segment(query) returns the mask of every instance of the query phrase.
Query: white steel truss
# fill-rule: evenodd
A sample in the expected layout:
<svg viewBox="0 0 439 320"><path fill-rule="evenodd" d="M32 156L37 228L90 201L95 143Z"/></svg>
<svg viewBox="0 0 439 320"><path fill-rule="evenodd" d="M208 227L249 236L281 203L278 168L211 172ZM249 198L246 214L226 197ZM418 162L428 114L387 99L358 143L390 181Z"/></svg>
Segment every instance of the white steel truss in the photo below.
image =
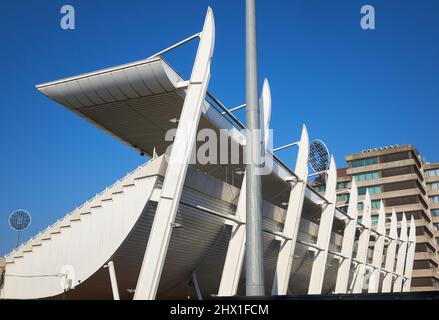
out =
<svg viewBox="0 0 439 320"><path fill-rule="evenodd" d="M177 131L170 157L161 193L140 272L134 297L135 300L155 299L172 231L172 225L175 219L191 154L195 143L196 134L201 113L202 104L205 98L210 77L210 65L214 50L215 34L215 26L213 12L209 7L203 29L200 35L200 41L191 76L189 81Z"/></svg>
<svg viewBox="0 0 439 320"><path fill-rule="evenodd" d="M412 215L410 224L409 241L407 252L405 271L404 272L405 280L403 286L403 292L409 292L410 290L411 285L412 273L414 261L416 242L416 227L415 222L413 217Z"/></svg>
<svg viewBox="0 0 439 320"><path fill-rule="evenodd" d="M315 252L310 281L308 292L308 294L321 294L322 291L327 259L335 211L337 178L337 173L336 164L333 156L331 156L330 164L326 186L325 197L329 202L322 211L316 244L318 248Z"/></svg>
<svg viewBox="0 0 439 320"><path fill-rule="evenodd" d="M380 207L378 217L378 221L376 229L376 236L373 254L372 267L371 274L369 280L368 293L377 293L379 289L379 285L381 273L381 268L382 264L386 233L386 223L385 225L386 218L384 204L381 200Z"/></svg>
<svg viewBox="0 0 439 320"><path fill-rule="evenodd" d="M309 137L305 124L302 131L296 163L295 172L297 179L291 187L288 205L285 218L283 233L286 237L281 243L278 256L272 291L272 295L283 295L287 294L288 287L296 242L305 194L305 190L307 185L308 171L309 143Z"/></svg>
<svg viewBox="0 0 439 320"><path fill-rule="evenodd" d="M354 178L351 185L349 201L347 215L348 219L347 219L344 231L343 238L341 253L343 257L341 260L338 271L335 290L335 293L339 294L343 294L347 293L349 278L350 271L352 263L352 257L355 240L356 229L357 227L358 209L357 205L358 199L358 191L355 180Z"/></svg>
<svg viewBox="0 0 439 320"><path fill-rule="evenodd" d="M236 212L236 218L242 223L230 222L225 222L232 225L232 232L222 273L218 296L230 296L235 295L237 291L242 269L245 252L245 248L246 230L245 226L246 220L246 175L244 174ZM263 86L260 102L260 107L262 108L261 117L261 126L264 131L264 150L267 154L269 142L269 128L271 113L271 92L268 80L265 79Z"/></svg>
<svg viewBox="0 0 439 320"><path fill-rule="evenodd" d="M393 281L394 275L394 270L396 251L397 244L398 240L397 229L397 216L394 207L392 210L390 227L388 235L389 241L387 248L385 264L385 273L383 281L382 292L387 293L391 292L392 288Z"/></svg>
<svg viewBox="0 0 439 320"><path fill-rule="evenodd" d="M400 242L398 250L397 258L396 271L396 279L393 288L393 292L402 292L402 287L404 280L404 267L406 262L407 246L408 239L407 232L407 223L404 211L402 215L400 234Z"/></svg>
<svg viewBox="0 0 439 320"><path fill-rule="evenodd" d="M363 203L362 224L362 229L361 234L359 238L358 245L357 255L355 260L357 264L354 275L352 286L352 293L358 294L362 292L364 285L364 280L366 272L367 262L367 257L368 253L370 236L371 232L371 202L370 195L367 189L366 192L365 199Z"/></svg>

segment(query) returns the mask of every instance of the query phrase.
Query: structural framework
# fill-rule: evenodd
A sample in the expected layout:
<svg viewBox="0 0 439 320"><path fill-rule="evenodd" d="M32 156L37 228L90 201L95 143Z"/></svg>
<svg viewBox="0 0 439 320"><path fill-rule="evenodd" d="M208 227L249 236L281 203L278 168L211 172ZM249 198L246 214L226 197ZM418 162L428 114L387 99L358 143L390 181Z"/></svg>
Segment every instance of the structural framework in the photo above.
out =
<svg viewBox="0 0 439 320"><path fill-rule="evenodd" d="M145 60L39 85L37 89L50 98L136 150L149 156L149 161L7 255L1 298L21 299L50 298L112 299L205 298L243 294L245 276L242 271L246 244L245 166L242 157L235 163L228 161L204 164L191 162L191 154L198 144L195 137L203 129L225 132L231 148L241 152L245 143L244 125L231 113L238 108L229 110L208 91L210 67L214 49L215 30L213 13L209 8L202 31ZM336 208L336 163L331 156L329 170L317 174L326 176L326 192L322 196L308 185L309 139L307 129L303 126L299 141L273 150L265 140L265 160L272 162L272 171L262 176L265 286L267 295L394 292L409 291L416 239L414 219L408 224L403 215L398 236L396 214L392 213L388 235L384 205L380 206L378 224L372 228L370 196L366 195L361 221L357 209L357 189L354 180L350 191L350 200L347 213ZM165 53L198 37L199 43L191 77L185 80L161 57ZM265 80L261 100L262 128L268 133L271 111L271 97L269 85ZM274 153L288 147L298 147L294 171L285 164ZM177 129L173 144L164 137L171 129Z"/></svg>

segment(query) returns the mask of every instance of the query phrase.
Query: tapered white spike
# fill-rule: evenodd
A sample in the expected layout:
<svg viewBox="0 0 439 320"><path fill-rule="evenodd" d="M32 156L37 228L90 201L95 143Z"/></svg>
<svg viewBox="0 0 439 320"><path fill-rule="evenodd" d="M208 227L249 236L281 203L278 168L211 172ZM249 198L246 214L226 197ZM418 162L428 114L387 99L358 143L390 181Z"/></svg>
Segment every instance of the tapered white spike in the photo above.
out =
<svg viewBox="0 0 439 320"><path fill-rule="evenodd" d="M401 292L402 288L404 273L404 268L406 260L407 248L408 237L407 232L407 222L404 211L403 213L401 223L400 236L399 238L401 242L399 246L397 260L397 264L395 273L397 277L394 285L393 292Z"/></svg>
<svg viewBox="0 0 439 320"><path fill-rule="evenodd" d="M350 219L346 223L343 235L343 239L341 253L346 258L342 260L339 266L336 283L335 293L339 294L343 294L347 293L349 276L352 261L353 249L354 245L358 214L358 209L357 205L358 199L358 190L356 184L355 179L352 179L350 193L348 209L347 214Z"/></svg>
<svg viewBox="0 0 439 320"><path fill-rule="evenodd" d="M411 287L412 274L414 261L415 252L416 244L416 226L415 221L413 216L412 215L410 224L409 241L406 260L405 270L404 274L406 278L406 279L403 286L403 292L409 292Z"/></svg>
<svg viewBox="0 0 439 320"><path fill-rule="evenodd" d="M306 187L308 174L309 144L309 138L306 126L303 125L295 169L295 173L299 179L291 189L285 219L283 232L289 239L285 240L280 246L272 290L272 295L286 295L287 293L291 270L299 227Z"/></svg>

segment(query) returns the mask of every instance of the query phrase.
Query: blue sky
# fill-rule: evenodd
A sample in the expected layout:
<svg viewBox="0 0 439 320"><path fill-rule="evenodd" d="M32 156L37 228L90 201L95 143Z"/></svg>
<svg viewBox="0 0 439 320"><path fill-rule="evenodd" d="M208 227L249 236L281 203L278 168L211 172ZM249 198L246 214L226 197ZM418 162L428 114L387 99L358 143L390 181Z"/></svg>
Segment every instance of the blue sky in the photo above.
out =
<svg viewBox="0 0 439 320"><path fill-rule="evenodd" d="M32 226L23 236L28 238L67 213L146 160L129 148L37 92L35 84L144 58L200 30L207 6L211 5L215 13L217 37L210 90L230 107L243 103L245 99L244 1L220 0L216 1L144 0L9 1L0 1L0 65L1 69L0 132L1 139L0 176L0 254L8 252L15 245L15 234L8 227L7 217L14 209L27 209L33 216ZM430 161L439 161L437 124L438 120L439 22L437 18L439 2L432 0L415 1L411 0L333 0L258 0L258 13L260 77L269 77L273 98L272 127L275 131L274 145L282 145L298 138L302 122L307 124L311 137L324 139L340 166L344 166L344 155L372 147L411 143ZM192 44L165 57L184 75L189 74L196 46ZM360 28L360 7L366 4L374 5L376 12L376 30L366 32ZM60 28L60 8L66 3L76 8L76 30L65 31ZM293 158L288 152L281 156ZM237 114L244 121L244 113Z"/></svg>

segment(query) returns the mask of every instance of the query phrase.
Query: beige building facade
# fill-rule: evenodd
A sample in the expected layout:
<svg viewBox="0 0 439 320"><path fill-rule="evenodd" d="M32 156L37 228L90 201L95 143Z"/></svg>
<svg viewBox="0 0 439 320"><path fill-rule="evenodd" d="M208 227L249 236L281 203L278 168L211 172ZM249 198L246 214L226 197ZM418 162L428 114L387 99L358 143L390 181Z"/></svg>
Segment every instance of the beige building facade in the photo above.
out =
<svg viewBox="0 0 439 320"><path fill-rule="evenodd" d="M439 163L433 164L424 164L418 150L411 145L404 145L365 150L359 153L346 156L347 167L338 170L337 205L341 209L346 208L349 200L349 190L352 179L355 179L359 192L358 205L360 217L363 208L362 202L368 189L372 202L372 224L376 226L381 200L384 205L386 213L386 228L389 229L392 209L396 209L398 220L398 234L400 234L400 222L404 213L408 221L414 216L416 224L416 250L411 291L430 291L439 290L438 254L439 230ZM316 186L320 192L325 186Z"/></svg>

